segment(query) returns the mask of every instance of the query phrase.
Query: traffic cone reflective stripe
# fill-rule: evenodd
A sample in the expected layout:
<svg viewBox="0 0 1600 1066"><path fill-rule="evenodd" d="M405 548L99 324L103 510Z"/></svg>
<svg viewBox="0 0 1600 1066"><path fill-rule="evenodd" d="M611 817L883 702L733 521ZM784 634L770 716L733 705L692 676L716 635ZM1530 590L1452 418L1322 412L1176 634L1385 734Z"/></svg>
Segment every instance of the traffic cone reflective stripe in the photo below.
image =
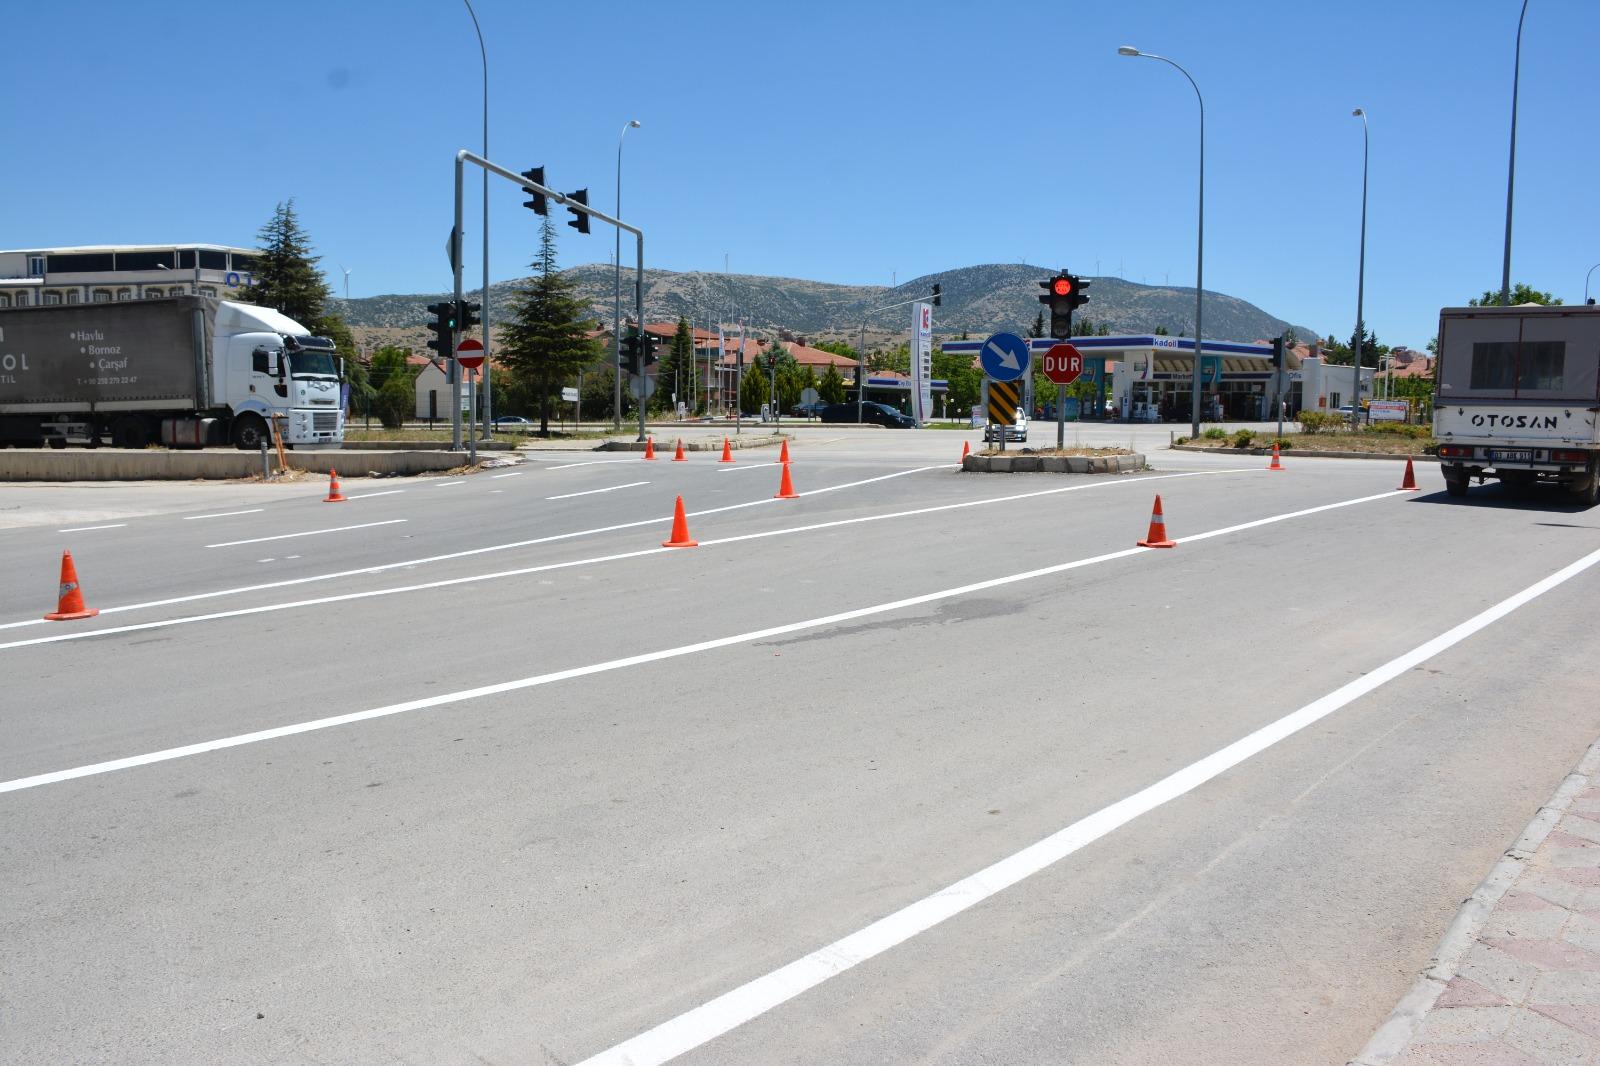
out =
<svg viewBox="0 0 1600 1066"><path fill-rule="evenodd" d="M336 470L330 468L330 482L328 495L323 502L346 502L347 498L342 494Z"/></svg>
<svg viewBox="0 0 1600 1066"><path fill-rule="evenodd" d="M1270 470L1283 470L1284 468L1280 462L1280 452L1279 445L1275 442L1272 448L1271 461L1268 468Z"/></svg>
<svg viewBox="0 0 1600 1066"><path fill-rule="evenodd" d="M46 620L60 621L81 619L95 616L99 613L97 609L86 608L70 551L64 551L60 569L57 610L44 616Z"/></svg>
<svg viewBox="0 0 1600 1066"><path fill-rule="evenodd" d="M790 463L789 448L787 438L782 440L779 463Z"/></svg>
<svg viewBox="0 0 1600 1066"><path fill-rule="evenodd" d="M647 437L646 443L646 447L643 458L646 460L655 460L656 457L653 446L653 438Z"/></svg>
<svg viewBox="0 0 1600 1066"><path fill-rule="evenodd" d="M799 494L795 492L791 477L789 463L781 463L782 473L779 491L774 498L779 499L788 499L799 498Z"/></svg>
<svg viewBox="0 0 1600 1066"><path fill-rule="evenodd" d="M668 548L682 548L698 546L698 542L690 538L688 531L683 499L680 495L676 497L675 510L671 538L667 541L662 542L662 546Z"/></svg>
<svg viewBox="0 0 1600 1066"><path fill-rule="evenodd" d="M1136 542L1137 546L1149 548L1171 548L1176 546L1176 542L1169 540L1166 531L1161 499L1158 493L1155 498L1153 510L1146 539Z"/></svg>
<svg viewBox="0 0 1600 1066"><path fill-rule="evenodd" d="M731 447L729 439L725 436L724 441L724 445L721 457L719 463L732 463L735 461L731 452Z"/></svg>
<svg viewBox="0 0 1600 1066"><path fill-rule="evenodd" d="M1418 491L1419 487L1416 481L1412 459L1408 456L1406 463L1402 484L1397 491Z"/></svg>
<svg viewBox="0 0 1600 1066"><path fill-rule="evenodd" d="M686 460L683 443L680 437L677 442L676 452L674 456L673 461L681 462Z"/></svg>

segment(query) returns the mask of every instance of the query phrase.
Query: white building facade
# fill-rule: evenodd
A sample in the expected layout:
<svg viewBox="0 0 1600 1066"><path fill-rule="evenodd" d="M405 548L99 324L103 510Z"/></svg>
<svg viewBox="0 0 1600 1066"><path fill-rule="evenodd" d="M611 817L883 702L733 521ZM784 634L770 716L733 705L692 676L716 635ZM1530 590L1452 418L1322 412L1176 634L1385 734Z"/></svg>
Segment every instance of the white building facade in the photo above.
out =
<svg viewBox="0 0 1600 1066"><path fill-rule="evenodd" d="M171 244L37 248L0 251L0 307L124 301L182 295L201 295L235 299L251 283L256 267L257 250L210 244Z"/></svg>

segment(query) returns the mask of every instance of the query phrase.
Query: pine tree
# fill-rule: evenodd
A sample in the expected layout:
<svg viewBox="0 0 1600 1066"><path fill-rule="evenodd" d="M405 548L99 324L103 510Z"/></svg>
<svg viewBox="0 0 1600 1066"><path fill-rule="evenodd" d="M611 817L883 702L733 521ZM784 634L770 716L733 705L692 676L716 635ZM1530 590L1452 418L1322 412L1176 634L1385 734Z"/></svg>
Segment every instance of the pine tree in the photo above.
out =
<svg viewBox="0 0 1600 1066"><path fill-rule="evenodd" d="M577 298L575 284L560 273L556 264L555 231L548 215L541 224L540 249L532 265L534 272L527 284L513 295L501 342L500 355L511 375L539 401L540 435L548 436L552 400L568 380L602 358L601 346L585 335L590 324L584 303Z"/></svg>
<svg viewBox="0 0 1600 1066"><path fill-rule="evenodd" d="M1030 328L1028 334L1029 338L1042 338L1045 334L1045 325L1043 313L1041 309L1037 314L1034 323Z"/></svg>
<svg viewBox="0 0 1600 1066"><path fill-rule="evenodd" d="M659 406L670 403L673 395L688 404L690 411L694 410L697 391L697 379L693 332L686 318L680 317L676 331L657 369L658 388L653 398Z"/></svg>
<svg viewBox="0 0 1600 1066"><path fill-rule="evenodd" d="M255 304L272 308L309 327L314 326L323 318L330 292L327 283L316 267L321 257L313 255L309 237L301 227L294 209L294 200L278 203L272 217L257 234L259 245L258 260L250 295Z"/></svg>
<svg viewBox="0 0 1600 1066"><path fill-rule="evenodd" d="M835 366L829 364L817 387L821 402L828 404L836 404L843 403L845 398L845 389L844 380Z"/></svg>

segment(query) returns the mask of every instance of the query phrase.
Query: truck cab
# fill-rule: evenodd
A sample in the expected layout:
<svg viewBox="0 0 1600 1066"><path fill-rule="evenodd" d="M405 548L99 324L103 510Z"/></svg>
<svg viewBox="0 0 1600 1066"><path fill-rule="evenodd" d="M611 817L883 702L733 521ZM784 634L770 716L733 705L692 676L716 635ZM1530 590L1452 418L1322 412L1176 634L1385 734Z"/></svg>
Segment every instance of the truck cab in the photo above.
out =
<svg viewBox="0 0 1600 1066"><path fill-rule="evenodd" d="M333 444L343 441L343 406L341 402L341 367L332 340L311 335L295 321L272 309L223 301L218 307L214 336L218 370L214 401L232 410L231 439L238 448L253 450L270 437L269 426L275 418L285 444Z"/></svg>
<svg viewBox="0 0 1600 1066"><path fill-rule="evenodd" d="M1547 481L1567 488L1589 507L1600 500L1600 307L1526 306L1450 308L1442 310L1435 373L1434 434L1447 491L1453 496L1464 496L1472 479L1497 479L1514 488Z"/></svg>

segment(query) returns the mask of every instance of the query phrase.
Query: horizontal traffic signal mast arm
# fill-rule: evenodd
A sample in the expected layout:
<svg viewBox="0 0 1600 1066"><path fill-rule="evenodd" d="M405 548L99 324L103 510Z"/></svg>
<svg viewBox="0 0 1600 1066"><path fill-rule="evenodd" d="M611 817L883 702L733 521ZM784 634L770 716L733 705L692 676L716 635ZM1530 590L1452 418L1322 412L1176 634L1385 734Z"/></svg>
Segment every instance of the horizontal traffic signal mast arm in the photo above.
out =
<svg viewBox="0 0 1600 1066"><path fill-rule="evenodd" d="M458 176L463 163L470 163L509 181L530 194L544 197L573 211L582 213L642 238L642 230L587 204L574 199L571 195L558 192L524 175L501 167L463 148L456 153L456 163Z"/></svg>

